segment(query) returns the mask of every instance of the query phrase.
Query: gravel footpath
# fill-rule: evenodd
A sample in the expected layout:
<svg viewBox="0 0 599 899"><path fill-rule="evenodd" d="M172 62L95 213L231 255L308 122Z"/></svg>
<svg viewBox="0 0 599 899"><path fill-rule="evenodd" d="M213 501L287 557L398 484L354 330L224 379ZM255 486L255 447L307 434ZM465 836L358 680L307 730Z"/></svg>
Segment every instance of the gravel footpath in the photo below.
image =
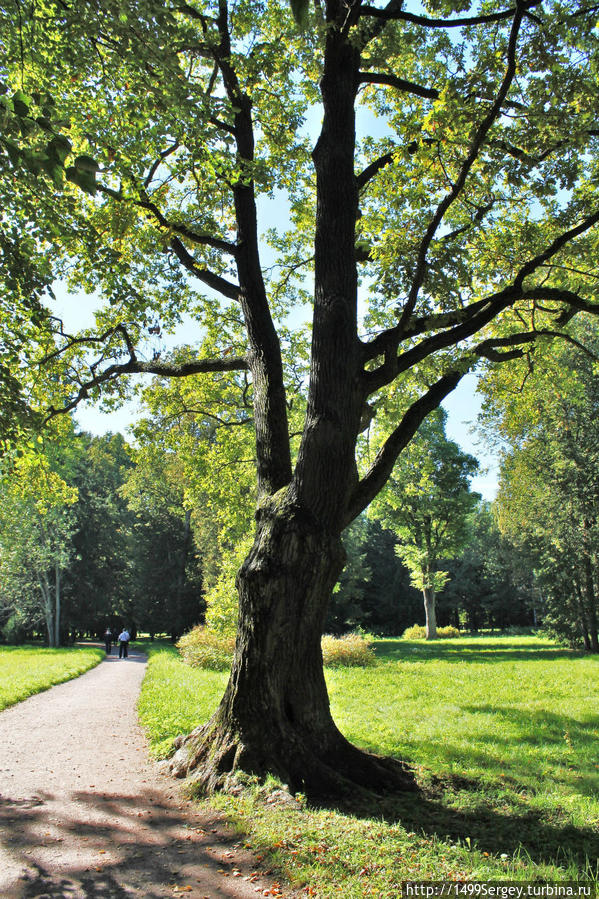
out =
<svg viewBox="0 0 599 899"><path fill-rule="evenodd" d="M146 657L133 651L127 660L111 656L87 673L0 712L0 896L4 899L31 897L54 899L130 899L185 895L211 899L285 895L271 878L255 874L259 861L239 844L239 838L215 815L195 812L194 804L183 799L175 782L160 773L149 758L145 737L137 721L136 704L145 670Z"/></svg>

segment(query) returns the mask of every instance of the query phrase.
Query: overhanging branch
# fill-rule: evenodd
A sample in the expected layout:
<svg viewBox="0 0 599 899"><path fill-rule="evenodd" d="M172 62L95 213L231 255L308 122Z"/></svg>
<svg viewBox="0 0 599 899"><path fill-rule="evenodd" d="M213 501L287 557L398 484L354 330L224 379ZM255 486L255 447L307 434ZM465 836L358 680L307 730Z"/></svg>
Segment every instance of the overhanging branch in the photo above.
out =
<svg viewBox="0 0 599 899"><path fill-rule="evenodd" d="M196 374L205 373L226 372L249 369L248 363L245 357L224 358L192 360L180 363L156 360L144 362L132 357L125 363L115 363L82 383L77 394L70 402L59 408L51 406L44 420L44 424L58 415L70 413L82 400L88 399L91 390L122 377L134 374L151 374L163 377L185 377Z"/></svg>
<svg viewBox="0 0 599 899"><path fill-rule="evenodd" d="M426 99L439 99L439 91L433 88L428 88L407 80L398 77L392 74L382 73L375 73L360 71L358 75L360 83L364 83L388 86L395 88L401 91L413 94Z"/></svg>
<svg viewBox="0 0 599 899"><path fill-rule="evenodd" d="M540 4L541 0L533 0L498 12L478 16L449 19L434 18L411 13L402 9L403 0L393 0L383 9L368 5L361 6L360 15L386 21L402 21L433 28L457 28L481 24L488 24L512 19L520 9L528 10Z"/></svg>

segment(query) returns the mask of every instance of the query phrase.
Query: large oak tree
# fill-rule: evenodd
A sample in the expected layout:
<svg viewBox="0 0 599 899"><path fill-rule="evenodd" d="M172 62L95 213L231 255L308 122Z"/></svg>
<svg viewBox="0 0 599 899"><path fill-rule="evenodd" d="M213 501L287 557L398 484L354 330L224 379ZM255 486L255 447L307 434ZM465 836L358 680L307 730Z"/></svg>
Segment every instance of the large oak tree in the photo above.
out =
<svg viewBox="0 0 599 899"><path fill-rule="evenodd" d="M276 773L293 788L324 792L358 784L372 787L410 785L402 765L366 755L347 743L332 720L322 668L320 637L331 590L344 564L340 533L375 498L422 421L481 359L498 363L533 350L536 341L566 333L572 314L597 311L591 258L597 244L597 7L589 0L483 0L431 0L413 7L399 0L376 6L359 0L322 0L295 6L301 29L279 0L42 0L28 7L17 0L0 5L6 65L3 114L10 133L1 138L3 242L11 248L29 230L30 263L102 298L96 329L74 335L65 323L44 317L18 357L10 353L17 383L36 375L30 394L53 413L101 392L121 393L128 376L144 372L167 376L247 371L245 398L252 406L258 495L254 544L237 577L240 605L237 647L229 685L214 718L182 743L172 765L180 775L193 770L207 790L221 787L235 769ZM293 304L308 302L313 302L307 401L299 436L288 425L291 383L303 383L294 365L301 346L291 334ZM202 348L170 357L144 358L139 345L149 326L171 326L186 312L202 325ZM392 407L386 437L365 468L357 463L356 447L370 417ZM2 308L27 310L19 265ZM273 219L273 198L284 210L285 228ZM71 375L72 394L56 371Z"/></svg>

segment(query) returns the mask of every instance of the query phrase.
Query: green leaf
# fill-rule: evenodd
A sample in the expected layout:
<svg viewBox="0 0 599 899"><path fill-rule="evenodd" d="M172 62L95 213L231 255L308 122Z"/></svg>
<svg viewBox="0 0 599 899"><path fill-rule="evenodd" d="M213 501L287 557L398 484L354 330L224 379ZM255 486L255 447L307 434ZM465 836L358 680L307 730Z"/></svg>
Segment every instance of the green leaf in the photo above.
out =
<svg viewBox="0 0 599 899"><path fill-rule="evenodd" d="M53 132L53 128L50 119L44 116L36 117L37 124L44 130L49 132Z"/></svg>
<svg viewBox="0 0 599 899"><path fill-rule="evenodd" d="M293 16L297 24L302 28L306 26L308 18L309 8L309 0L290 0L290 3Z"/></svg>
<svg viewBox="0 0 599 899"><path fill-rule="evenodd" d="M19 116L23 117L29 115L30 109L33 103L32 98L23 93L23 92L19 90L15 92L12 98L15 113Z"/></svg>
<svg viewBox="0 0 599 899"><path fill-rule="evenodd" d="M57 164L54 160L50 158L42 164L42 169L50 176L56 188L61 188L64 183L64 171L61 165Z"/></svg>
<svg viewBox="0 0 599 899"><path fill-rule="evenodd" d="M18 146L14 142L7 138L0 138L0 142L5 148L7 152L11 162L14 167L18 166L20 160L21 152Z"/></svg>
<svg viewBox="0 0 599 899"><path fill-rule="evenodd" d="M95 175L93 172L83 171L73 166L71 166L66 169L66 175L67 179L81 188L85 192L91 195L95 195L97 188L95 179Z"/></svg>
<svg viewBox="0 0 599 899"><path fill-rule="evenodd" d="M83 172L94 173L100 170L99 164L91 157L87 155L78 155L74 161L74 165L79 171Z"/></svg>
<svg viewBox="0 0 599 899"><path fill-rule="evenodd" d="M48 155L55 158L59 163L63 164L72 149L70 141L65 137L61 135L57 135L50 142L47 148Z"/></svg>

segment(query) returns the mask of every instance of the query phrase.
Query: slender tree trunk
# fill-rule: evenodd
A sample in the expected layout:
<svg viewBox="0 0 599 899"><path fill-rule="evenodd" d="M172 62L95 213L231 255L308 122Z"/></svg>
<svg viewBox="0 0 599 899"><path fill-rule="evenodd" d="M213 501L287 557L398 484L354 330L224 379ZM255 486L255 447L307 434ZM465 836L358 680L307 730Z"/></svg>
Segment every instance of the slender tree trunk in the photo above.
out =
<svg viewBox="0 0 599 899"><path fill-rule="evenodd" d="M594 653L599 653L599 642L596 595L595 592L591 559L591 551L589 533L589 523L585 521L583 527L583 558L585 585L586 602L588 618L588 627L591 645L591 651Z"/></svg>
<svg viewBox="0 0 599 899"><path fill-rule="evenodd" d="M55 646L53 603L52 605L49 582L44 572L38 572L37 576L40 590L42 597L43 608L47 631L48 639L48 644L51 648Z"/></svg>
<svg viewBox="0 0 599 899"><path fill-rule="evenodd" d="M434 587L428 587L423 589L424 605L425 613L426 640L437 639L436 605L436 597Z"/></svg>
<svg viewBox="0 0 599 899"><path fill-rule="evenodd" d="M55 624L54 628L55 636L55 646L60 646L60 628L61 606L61 570L57 562L55 565Z"/></svg>
<svg viewBox="0 0 599 899"><path fill-rule="evenodd" d="M576 582L575 585L576 599L579 618L579 622L585 649L589 653L591 650L591 642L590 638L586 612L585 611L582 591L578 582Z"/></svg>

